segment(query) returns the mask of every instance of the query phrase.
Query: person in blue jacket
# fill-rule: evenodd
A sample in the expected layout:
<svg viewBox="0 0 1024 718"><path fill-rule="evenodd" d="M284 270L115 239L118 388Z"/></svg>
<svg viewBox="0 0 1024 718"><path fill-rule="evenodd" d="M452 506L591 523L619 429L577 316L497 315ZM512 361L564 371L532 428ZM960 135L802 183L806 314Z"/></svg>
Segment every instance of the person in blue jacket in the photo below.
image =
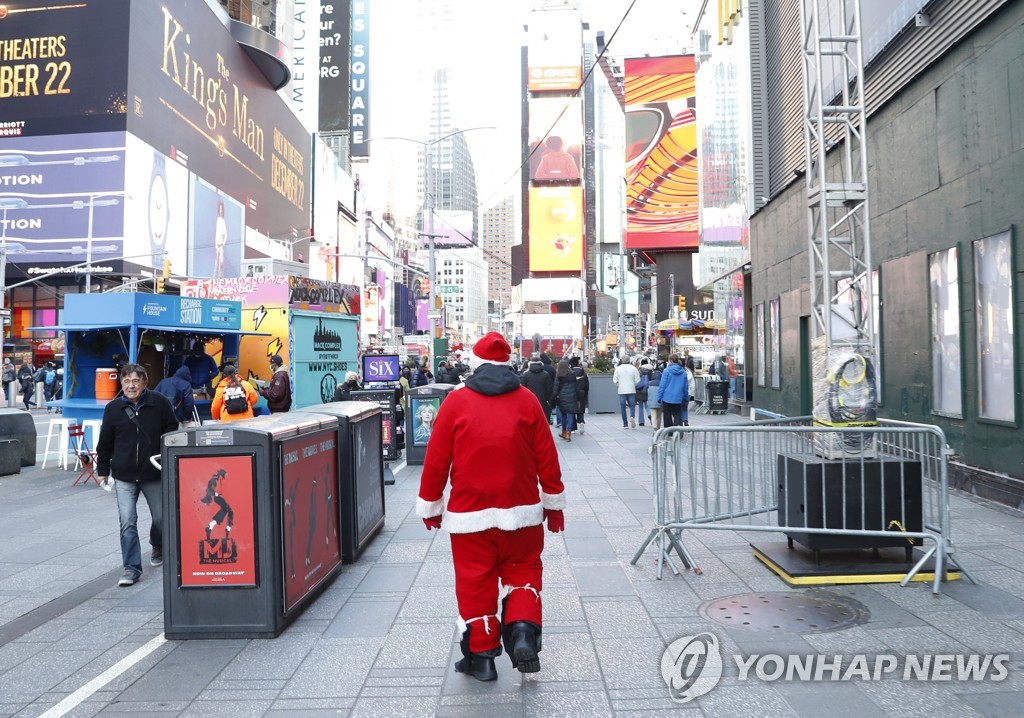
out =
<svg viewBox="0 0 1024 718"><path fill-rule="evenodd" d="M658 386L657 400L663 407L664 427L679 426L688 426L688 417L684 410L689 401L690 391L686 371L683 367L678 354L671 354Z"/></svg>

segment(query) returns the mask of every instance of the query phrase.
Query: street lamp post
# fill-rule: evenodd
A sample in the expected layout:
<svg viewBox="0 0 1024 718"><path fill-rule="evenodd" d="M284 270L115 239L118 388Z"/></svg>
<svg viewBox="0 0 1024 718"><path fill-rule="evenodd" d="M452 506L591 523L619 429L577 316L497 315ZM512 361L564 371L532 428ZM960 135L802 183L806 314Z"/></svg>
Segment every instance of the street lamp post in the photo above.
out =
<svg viewBox="0 0 1024 718"><path fill-rule="evenodd" d="M435 238L446 235L434 234L434 215L436 207L436 182L433 158L433 147L443 141L471 131L497 129L493 126L478 126L455 131L429 141L425 141L399 136L386 136L367 139L367 143L374 141L387 140L398 140L410 142L417 144L424 148L425 172L425 197L428 203L427 231L418 234L428 238L429 282L428 305L428 316L433 316L436 311L436 273ZM436 319L430 319L430 333L432 341L437 333Z"/></svg>

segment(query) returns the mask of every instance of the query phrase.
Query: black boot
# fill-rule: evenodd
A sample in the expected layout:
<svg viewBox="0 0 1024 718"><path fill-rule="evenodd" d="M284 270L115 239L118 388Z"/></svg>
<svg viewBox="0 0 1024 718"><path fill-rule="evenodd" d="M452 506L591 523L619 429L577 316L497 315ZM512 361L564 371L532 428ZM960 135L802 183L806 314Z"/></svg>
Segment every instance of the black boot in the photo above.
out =
<svg viewBox="0 0 1024 718"><path fill-rule="evenodd" d="M524 621L516 621L504 626L502 632L504 645L514 667L522 673L535 673L540 671L540 663L538 654L542 649L541 628L532 622Z"/></svg>
<svg viewBox="0 0 1024 718"><path fill-rule="evenodd" d="M478 653L472 653L469 648L469 639L471 627L467 626L460 642L460 647L464 657L455 664L455 672L464 673L484 682L497 680L497 673L494 658L501 655L502 651L501 647L489 651Z"/></svg>

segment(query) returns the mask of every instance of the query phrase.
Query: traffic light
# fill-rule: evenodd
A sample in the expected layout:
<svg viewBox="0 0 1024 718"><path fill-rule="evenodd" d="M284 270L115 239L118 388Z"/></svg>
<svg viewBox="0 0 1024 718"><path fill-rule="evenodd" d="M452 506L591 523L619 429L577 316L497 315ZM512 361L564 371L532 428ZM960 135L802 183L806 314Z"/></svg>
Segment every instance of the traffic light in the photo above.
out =
<svg viewBox="0 0 1024 718"><path fill-rule="evenodd" d="M169 258L165 256L163 260L162 278L166 279L170 278L171 274L171 262Z"/></svg>
<svg viewBox="0 0 1024 718"><path fill-rule="evenodd" d="M155 288L156 293L164 293L164 284L165 280L161 277L156 279L156 290Z"/></svg>
<svg viewBox="0 0 1024 718"><path fill-rule="evenodd" d="M678 311L681 316L686 313L687 307L687 301L685 296L680 295L678 298Z"/></svg>

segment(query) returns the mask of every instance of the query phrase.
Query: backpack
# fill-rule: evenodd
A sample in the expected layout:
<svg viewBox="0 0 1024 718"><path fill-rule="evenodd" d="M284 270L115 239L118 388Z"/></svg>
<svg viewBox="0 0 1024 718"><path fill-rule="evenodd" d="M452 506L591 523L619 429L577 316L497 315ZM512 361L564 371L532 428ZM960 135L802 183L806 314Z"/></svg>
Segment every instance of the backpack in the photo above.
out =
<svg viewBox="0 0 1024 718"><path fill-rule="evenodd" d="M223 394L223 404L225 411L229 414L234 414L245 413L248 409L248 403L244 387L236 380L232 380L225 388Z"/></svg>

